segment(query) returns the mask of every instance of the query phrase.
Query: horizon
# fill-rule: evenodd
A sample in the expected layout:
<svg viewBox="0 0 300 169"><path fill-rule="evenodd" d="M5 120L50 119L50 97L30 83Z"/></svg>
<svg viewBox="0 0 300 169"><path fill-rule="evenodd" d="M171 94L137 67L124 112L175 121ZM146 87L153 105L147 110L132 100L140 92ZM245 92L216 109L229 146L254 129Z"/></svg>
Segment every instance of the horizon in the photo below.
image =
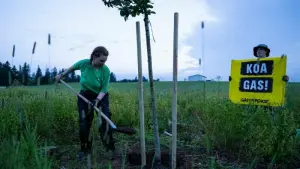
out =
<svg viewBox="0 0 300 169"><path fill-rule="evenodd" d="M267 44L271 49L271 56L287 55L287 73L292 81L300 81L300 72L297 64L300 60L298 56L300 49L300 23L296 21L300 16L300 12L297 11L297 6L300 6L300 1L289 2L281 0L275 1L267 0L262 2L257 0L244 2L232 0L226 2L219 0L189 0L183 1L173 0L171 5L165 0L155 0L154 5L155 15L150 16L151 25L150 30L154 79L158 78L162 81L172 81L173 47L173 27L174 13L179 12L179 38L178 61L178 81L182 81L189 76L196 74L206 75L209 80L221 75L222 81L227 81L230 74L231 60L254 58L252 51L253 47L262 43ZM50 54L50 65L52 69L54 65L59 69L66 68L80 60L88 58L94 47L102 45L108 48L110 55L106 64L116 76L118 80L127 78L131 79L137 77L137 63L135 22L140 21L141 29L143 74L148 80L148 68L144 24L141 16L134 18L130 17L126 23L120 15L118 10L106 7L101 0L80 1L68 0L62 2L57 0L52 1L48 0L42 2L35 0L27 1L5 1L0 7L0 21L2 26L0 32L2 48L0 53L1 57L0 62L12 61L12 47L16 45L14 65L22 65L25 61L29 64L32 57L32 70L35 72L38 64L43 72L48 65L48 58ZM36 49L33 58L31 53L34 41L36 44ZM47 46L49 32L51 36L51 45ZM201 29L201 21L204 21L204 29ZM202 45L204 45L204 59L202 55ZM197 62L201 58L201 67ZM201 42L204 33L204 43ZM79 70L75 73L80 75Z"/></svg>

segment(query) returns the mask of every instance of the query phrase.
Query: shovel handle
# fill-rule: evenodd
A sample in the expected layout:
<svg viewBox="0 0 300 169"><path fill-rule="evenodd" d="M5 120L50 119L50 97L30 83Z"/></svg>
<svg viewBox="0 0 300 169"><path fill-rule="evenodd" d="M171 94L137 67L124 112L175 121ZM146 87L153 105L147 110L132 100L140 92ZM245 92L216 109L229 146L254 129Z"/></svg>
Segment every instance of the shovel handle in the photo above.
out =
<svg viewBox="0 0 300 169"><path fill-rule="evenodd" d="M73 92L87 103L93 106L94 109L99 113L100 113L100 114L110 125L113 129L116 129L117 128L115 124L104 114L92 103L79 93L75 90L68 84L62 80L59 81L62 83L73 91Z"/></svg>

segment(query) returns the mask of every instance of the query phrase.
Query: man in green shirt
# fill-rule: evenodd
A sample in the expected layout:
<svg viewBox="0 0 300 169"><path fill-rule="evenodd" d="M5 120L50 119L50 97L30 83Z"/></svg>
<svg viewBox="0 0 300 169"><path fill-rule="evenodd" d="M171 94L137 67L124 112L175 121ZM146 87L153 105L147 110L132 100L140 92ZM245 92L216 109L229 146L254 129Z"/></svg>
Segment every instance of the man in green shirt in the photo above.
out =
<svg viewBox="0 0 300 169"><path fill-rule="evenodd" d="M105 47L99 46L94 49L91 55L90 59L84 59L77 62L69 68L63 73L56 76L56 80L57 82L64 76L73 71L77 70L81 70L80 87L81 85L80 94L93 103L97 104L97 107L101 106L103 113L109 118L111 118L111 114L109 108L109 98L108 89L110 78L110 72L109 68L105 64L105 63L109 54ZM79 97L77 102L79 114L79 120L80 132L79 132L81 143L81 150L79 153L79 158L82 158L87 152L91 150L92 140L89 141L89 135L94 115L92 108L89 108L87 103ZM115 147L110 126L102 116L102 124L99 130L101 137L102 142L108 151L111 150L115 156ZM104 134L108 131L108 136L104 138Z"/></svg>

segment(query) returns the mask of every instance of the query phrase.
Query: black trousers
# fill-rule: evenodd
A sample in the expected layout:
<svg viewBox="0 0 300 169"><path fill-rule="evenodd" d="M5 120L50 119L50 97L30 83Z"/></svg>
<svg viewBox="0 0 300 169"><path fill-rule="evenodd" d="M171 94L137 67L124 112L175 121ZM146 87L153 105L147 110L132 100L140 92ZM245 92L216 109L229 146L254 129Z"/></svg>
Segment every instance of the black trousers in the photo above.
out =
<svg viewBox="0 0 300 169"><path fill-rule="evenodd" d="M87 148L87 150L90 150L92 145L92 136L90 140L89 141L90 132L94 116L94 109L88 105L85 101L78 97L78 101L77 103L78 107L79 119L79 129L80 127L79 135L81 143L81 149L84 150ZM106 151L111 150L115 150L114 140L112 134L111 126L106 121L102 116L101 118L101 122L102 120L101 127L97 130L100 132L101 140L104 145L106 149ZM111 118L111 114L109 108L109 95L107 92L102 99L98 104L97 107L100 108L100 106L102 111L110 120ZM98 94L91 91L80 91L80 94L84 96L87 99L94 104L95 104L95 99L97 98Z"/></svg>

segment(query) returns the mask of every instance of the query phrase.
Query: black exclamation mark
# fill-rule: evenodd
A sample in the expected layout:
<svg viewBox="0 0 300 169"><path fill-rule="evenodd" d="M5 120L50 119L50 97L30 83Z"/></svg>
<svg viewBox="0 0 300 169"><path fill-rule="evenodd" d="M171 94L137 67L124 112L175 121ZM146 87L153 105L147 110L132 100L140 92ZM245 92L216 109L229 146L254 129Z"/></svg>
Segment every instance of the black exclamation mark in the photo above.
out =
<svg viewBox="0 0 300 169"><path fill-rule="evenodd" d="M265 80L265 90L268 91L268 80Z"/></svg>

